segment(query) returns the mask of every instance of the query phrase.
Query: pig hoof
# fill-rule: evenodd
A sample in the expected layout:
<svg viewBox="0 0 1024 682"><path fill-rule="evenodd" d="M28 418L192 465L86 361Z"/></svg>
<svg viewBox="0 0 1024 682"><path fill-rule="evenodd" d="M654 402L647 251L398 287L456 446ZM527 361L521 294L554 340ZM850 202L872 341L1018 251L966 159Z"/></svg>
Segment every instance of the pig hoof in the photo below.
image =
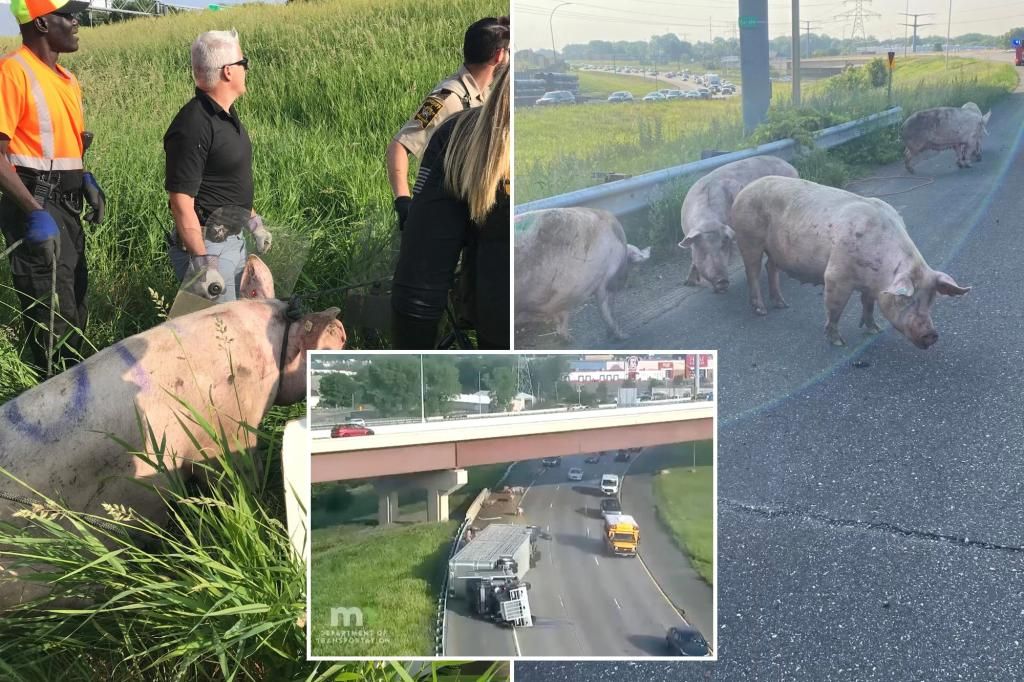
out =
<svg viewBox="0 0 1024 682"><path fill-rule="evenodd" d="M880 327L873 321L866 323L862 322L860 326L865 328L865 334L875 335L880 333L881 331Z"/></svg>
<svg viewBox="0 0 1024 682"><path fill-rule="evenodd" d="M752 307L754 313L760 316L764 316L767 315L767 310L763 305L755 304Z"/></svg>
<svg viewBox="0 0 1024 682"><path fill-rule="evenodd" d="M772 301L772 306L777 309L784 309L789 307L787 303L781 298Z"/></svg>
<svg viewBox="0 0 1024 682"><path fill-rule="evenodd" d="M698 281L693 278L689 278L684 281L684 286L693 287L699 286L698 285Z"/></svg>

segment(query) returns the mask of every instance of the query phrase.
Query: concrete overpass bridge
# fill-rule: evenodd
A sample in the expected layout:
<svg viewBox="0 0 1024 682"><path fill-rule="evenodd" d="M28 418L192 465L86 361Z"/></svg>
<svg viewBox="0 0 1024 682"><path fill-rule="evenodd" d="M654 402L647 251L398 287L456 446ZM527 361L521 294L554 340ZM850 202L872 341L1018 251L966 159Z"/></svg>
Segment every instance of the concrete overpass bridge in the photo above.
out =
<svg viewBox="0 0 1024 682"><path fill-rule="evenodd" d="M703 401L544 414L520 413L513 417L506 416L471 420L431 422L380 427L373 436L342 438L320 438L311 440L311 482L316 483L372 478L379 495L378 518L382 525L390 523L397 517L399 491L411 489L427 489L428 521L448 520L448 496L467 483L466 467L637 447L705 440L714 438L714 404Z"/></svg>

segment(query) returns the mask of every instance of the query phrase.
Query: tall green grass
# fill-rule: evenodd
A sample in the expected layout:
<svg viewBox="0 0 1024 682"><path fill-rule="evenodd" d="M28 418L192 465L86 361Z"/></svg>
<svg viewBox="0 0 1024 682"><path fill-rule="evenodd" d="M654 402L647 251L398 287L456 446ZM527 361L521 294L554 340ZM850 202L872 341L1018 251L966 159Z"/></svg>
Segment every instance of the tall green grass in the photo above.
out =
<svg viewBox="0 0 1024 682"><path fill-rule="evenodd" d="M194 94L189 65L189 45L201 31L236 28L244 51L251 61L247 93L236 106L254 141L255 207L271 229L280 228L274 249L286 249L285 227L311 243L301 290L328 288L391 275L397 233L384 161L386 145L432 87L462 63L462 39L466 26L480 17L509 13L507 0L427 0L411 3L394 0L315 0L284 5L251 5L80 29L80 50L61 59L79 78L83 91L87 126L97 137L85 160L108 196L108 218L103 226L87 227L90 319L86 334L99 349L158 322L147 286L172 299L176 286L162 239L172 225L164 189L163 134L176 112ZM17 306L12 290L0 289L0 327L20 326L9 308ZM345 305L341 294L316 298L312 306ZM6 261L0 265L0 283L10 282ZM0 47L14 47L11 39Z"/></svg>
<svg viewBox="0 0 1024 682"><path fill-rule="evenodd" d="M596 103L579 106L527 109L517 109L515 146L516 202L521 203L597 184L594 174L610 172L637 174L698 160L703 149L734 150L752 145L743 135L741 98L709 101L680 100L625 104ZM970 99L986 110L993 102L1017 86L1017 74L1012 66L972 59L951 59L947 70L943 58L927 57L899 60L895 69L892 102L908 113L933 106L960 105ZM828 79L805 85L803 92L803 108L830 115L837 121L852 120L888 107L887 88L856 89L830 86ZM774 82L770 116L790 117L791 88L789 84ZM661 214L678 217L678 205L661 210Z"/></svg>

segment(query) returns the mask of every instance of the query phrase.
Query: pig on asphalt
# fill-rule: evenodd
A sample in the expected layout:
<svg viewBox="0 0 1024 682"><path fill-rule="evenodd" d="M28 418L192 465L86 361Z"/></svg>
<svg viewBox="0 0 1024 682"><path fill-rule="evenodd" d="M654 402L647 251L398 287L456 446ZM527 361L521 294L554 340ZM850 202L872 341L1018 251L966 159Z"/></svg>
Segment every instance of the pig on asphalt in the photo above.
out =
<svg viewBox="0 0 1024 682"><path fill-rule="evenodd" d="M989 135L988 134L987 126L983 125L982 130L982 135L977 138L976 143L971 151L971 157L972 161L982 161L981 148L981 137ZM962 109L971 111L975 113L979 116L982 116L986 124L988 119L988 114L983 116L977 104L969 101L962 105Z"/></svg>
<svg viewBox="0 0 1024 682"><path fill-rule="evenodd" d="M823 284L826 313L825 337L834 345L845 345L837 325L851 294L859 290L862 304L861 324L870 334L880 331L872 314L877 300L883 316L918 348L927 349L939 339L929 314L937 294L960 297L971 289L959 286L947 273L931 270L907 233L903 220L894 208L883 201L799 179L768 177L753 182L739 193L730 216L746 271L751 306L758 315L767 314L759 283L763 254L767 254L770 301L775 308L787 308L779 287L779 270L805 283Z"/></svg>
<svg viewBox="0 0 1024 682"><path fill-rule="evenodd" d="M905 121L901 129L901 137L905 146L904 156L905 166L909 173L913 173L914 158L927 151L941 151L951 148L957 153L957 167L966 168L971 166L968 154L976 160L980 159L981 138L987 133L985 127L992 112L982 115L975 104L973 108L966 105L960 108L952 107L939 107L916 112Z"/></svg>
<svg viewBox="0 0 1024 682"><path fill-rule="evenodd" d="M684 238L677 246L691 249L691 265L685 286L697 286L702 279L709 283L715 293L724 293L729 287L728 268L735 238L734 232L728 224L728 217L734 198L747 184L761 177L775 175L796 178L799 174L794 167L782 159L770 156L758 156L729 163L707 174L695 182L688 191L681 208L681 222Z"/></svg>
<svg viewBox="0 0 1024 682"><path fill-rule="evenodd" d="M63 502L69 509L103 515L102 503L122 504L159 523L166 518L165 506L158 496L134 480L161 483L154 469L130 452L154 453L156 442L165 441L165 462L188 476L191 462L221 452L187 408L225 434L232 449L253 446L253 434L242 425L257 426L271 406L296 403L306 396L306 352L311 349L342 349L347 336L334 308L290 320L288 303L273 299L272 277L258 257L249 256L242 282L245 299L218 305L171 320L108 347L69 370L29 390L0 407L0 466L47 497ZM25 598L23 583L0 580L0 609ZM23 499L29 492L0 472L0 492ZM0 499L0 521L8 522L24 504Z"/></svg>
<svg viewBox="0 0 1024 682"><path fill-rule="evenodd" d="M597 297L602 316L612 334L621 339L628 338L612 317L610 306L610 293L623 287L632 264L646 261L650 254L650 248L641 249L627 243L624 231L617 218L608 211L578 207L535 211L516 216L515 269L515 315L517 324L535 319L552 319L556 322L558 335L564 340L569 340L569 315L593 296Z"/></svg>

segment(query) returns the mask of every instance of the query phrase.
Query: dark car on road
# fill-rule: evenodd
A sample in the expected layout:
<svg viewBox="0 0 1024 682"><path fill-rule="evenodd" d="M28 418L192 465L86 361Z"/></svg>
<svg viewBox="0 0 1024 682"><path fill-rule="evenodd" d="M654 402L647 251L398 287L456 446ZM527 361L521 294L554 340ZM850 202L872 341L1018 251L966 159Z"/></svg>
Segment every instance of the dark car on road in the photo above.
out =
<svg viewBox="0 0 1024 682"><path fill-rule="evenodd" d="M546 467L551 467L560 466L561 462L561 457L549 457L542 459L542 465Z"/></svg>
<svg viewBox="0 0 1024 682"><path fill-rule="evenodd" d="M707 656L710 652L710 648L703 636L694 628L683 626L685 627L670 627L666 636L666 641L670 654L676 656Z"/></svg>
<svg viewBox="0 0 1024 682"><path fill-rule="evenodd" d="M361 436L374 435L374 431L367 427L351 423L334 426L331 432L331 438Z"/></svg>
<svg viewBox="0 0 1024 682"><path fill-rule="evenodd" d="M614 513L620 513L622 510L621 504L618 498L613 497L611 498L606 498L601 500L600 505L601 514Z"/></svg>
<svg viewBox="0 0 1024 682"><path fill-rule="evenodd" d="M600 454L594 454L584 459L585 463L596 463L600 462Z"/></svg>
<svg viewBox="0 0 1024 682"><path fill-rule="evenodd" d="M607 100L609 102L633 102L633 97L631 93L627 91L616 91L609 96Z"/></svg>
<svg viewBox="0 0 1024 682"><path fill-rule="evenodd" d="M622 450L620 449L616 455L613 461L620 462L630 462L632 455L628 450Z"/></svg>
<svg viewBox="0 0 1024 682"><path fill-rule="evenodd" d="M563 90L561 91L553 91L547 92L540 98L534 103L540 106L566 104L574 104L576 100L572 92Z"/></svg>

